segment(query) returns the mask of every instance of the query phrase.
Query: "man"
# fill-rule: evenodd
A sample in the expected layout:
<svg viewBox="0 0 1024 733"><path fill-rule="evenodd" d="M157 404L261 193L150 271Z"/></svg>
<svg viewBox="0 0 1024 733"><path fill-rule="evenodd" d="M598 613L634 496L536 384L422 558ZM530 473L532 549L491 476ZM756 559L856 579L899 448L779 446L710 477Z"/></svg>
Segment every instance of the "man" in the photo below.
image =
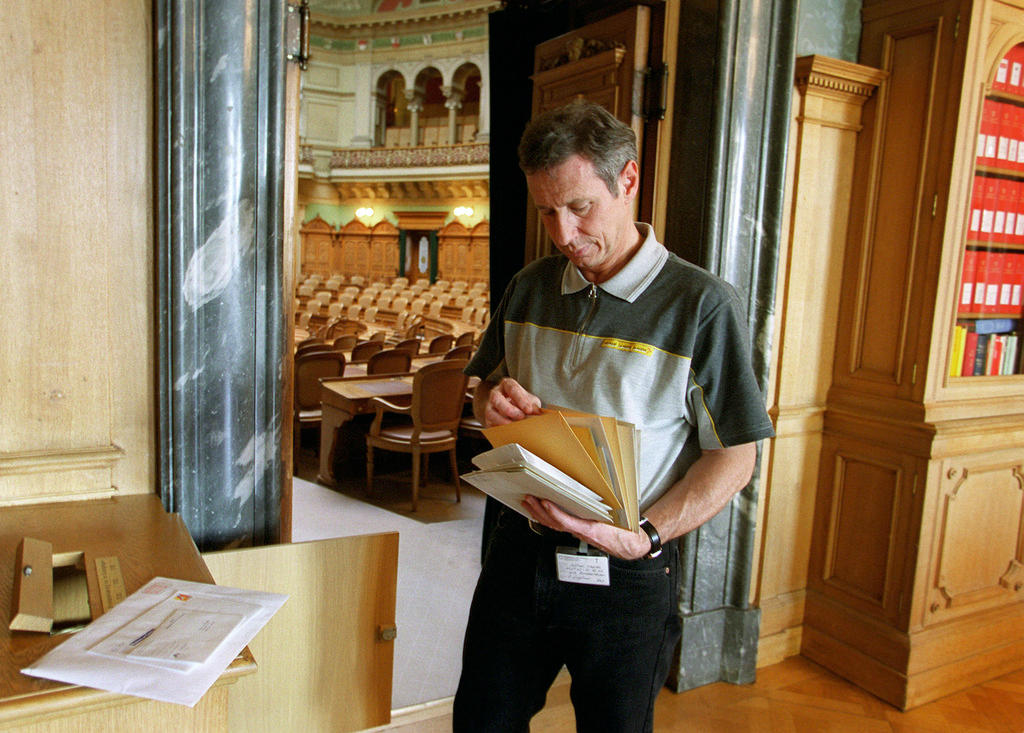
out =
<svg viewBox="0 0 1024 733"><path fill-rule="evenodd" d="M750 364L739 300L729 285L673 255L657 241L651 227L633 222L633 204L640 184L634 132L596 104L579 101L537 117L525 130L518 153L534 205L560 254L533 262L512 279L466 372L483 380L474 395L474 413L489 426L535 415L546 404L614 417L634 424L639 432L638 479L643 530L632 532L570 515L549 501L529 497L523 502L533 522L503 506L497 517L471 608L454 711L455 731L525 731L564 663L572 677L570 690L579 731L652 731L654 701L665 681L680 633L676 607L678 538L715 516L750 479L756 456L755 442L773 434ZM571 569L581 561L598 570L580 575Z"/></svg>

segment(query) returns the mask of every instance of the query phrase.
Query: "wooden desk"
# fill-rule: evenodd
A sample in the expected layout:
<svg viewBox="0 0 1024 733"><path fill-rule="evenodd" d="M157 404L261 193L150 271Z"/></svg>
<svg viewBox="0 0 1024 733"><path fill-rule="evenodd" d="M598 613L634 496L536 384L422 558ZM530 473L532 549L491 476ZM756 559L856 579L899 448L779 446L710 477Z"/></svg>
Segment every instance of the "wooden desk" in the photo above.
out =
<svg viewBox="0 0 1024 733"><path fill-rule="evenodd" d="M380 396L399 404L405 405L411 402L413 378L411 373L406 375L342 377L321 380L321 409L320 446L318 482L332 487L337 483L333 468L337 447L339 428L357 415L371 412L369 404L374 397Z"/></svg>
<svg viewBox="0 0 1024 733"><path fill-rule="evenodd" d="M227 730L227 686L224 682L255 671L255 664L247 649L194 708L81 687L24 675L19 671L68 637L8 630L12 599L14 567L17 545L26 536L52 543L54 553L84 551L95 557L118 556L127 594L131 594L156 575L206 583L214 582L179 516L165 512L157 495L150 494L59 503L4 507L0 513L0 601L6 615L0 629L0 645L5 650L0 665L0 728L38 725L31 730L65 730L76 725L81 730ZM89 588L90 598L98 597L100 591L93 581Z"/></svg>
<svg viewBox="0 0 1024 733"><path fill-rule="evenodd" d="M401 375L349 376L321 380L321 411L320 442L318 482L328 486L336 486L337 482L333 468L337 450L339 428L359 414L367 414L373 411L370 407L370 401L378 395L400 405L410 405L412 394L413 372ZM471 391L480 380L476 377L470 377L467 388Z"/></svg>
<svg viewBox="0 0 1024 733"><path fill-rule="evenodd" d="M368 376L366 372L368 361L350 361L346 363L344 378L357 377L364 377ZM413 355L411 370L408 374L412 373L417 369L428 364L437 362L443 359L444 354L424 354Z"/></svg>

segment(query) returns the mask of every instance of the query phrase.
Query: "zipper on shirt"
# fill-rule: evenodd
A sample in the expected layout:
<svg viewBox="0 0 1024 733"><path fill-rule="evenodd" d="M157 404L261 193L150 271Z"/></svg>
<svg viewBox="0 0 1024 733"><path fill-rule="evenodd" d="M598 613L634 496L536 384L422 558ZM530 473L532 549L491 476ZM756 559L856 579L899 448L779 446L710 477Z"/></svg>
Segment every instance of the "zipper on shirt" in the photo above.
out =
<svg viewBox="0 0 1024 733"><path fill-rule="evenodd" d="M592 319L597 305L597 289L595 284L591 283L588 294L589 305L585 314L578 327L574 341L570 362L573 372L579 367L585 330Z"/></svg>

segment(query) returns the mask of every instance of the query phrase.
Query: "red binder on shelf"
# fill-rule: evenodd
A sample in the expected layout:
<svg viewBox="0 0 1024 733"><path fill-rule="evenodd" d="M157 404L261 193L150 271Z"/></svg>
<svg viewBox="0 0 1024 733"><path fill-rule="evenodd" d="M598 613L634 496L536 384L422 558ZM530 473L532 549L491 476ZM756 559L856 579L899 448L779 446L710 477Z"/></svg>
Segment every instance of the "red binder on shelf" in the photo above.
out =
<svg viewBox="0 0 1024 733"><path fill-rule="evenodd" d="M1011 109L1013 110L1011 123L1012 129L1012 137L1010 146L1009 167L1011 170L1018 171L1024 170L1024 108L1012 105Z"/></svg>
<svg viewBox="0 0 1024 733"><path fill-rule="evenodd" d="M994 81L992 85L992 89L998 91L1009 91L1009 79L1010 61L1008 56L1004 56L999 63Z"/></svg>
<svg viewBox="0 0 1024 733"><path fill-rule="evenodd" d="M1015 216L1012 212L1015 205L1014 198L1017 190L1013 187L1013 182L1008 180L1000 180L996 191L997 198L995 210L992 241L1001 243L1005 243L1009 241L1015 222Z"/></svg>
<svg viewBox="0 0 1024 733"><path fill-rule="evenodd" d="M1010 284L1010 306L1006 314L1014 318L1019 318L1022 314L1022 306L1024 306L1024 253L1008 253L1007 258L1007 264L1006 268L1007 278Z"/></svg>
<svg viewBox="0 0 1024 733"><path fill-rule="evenodd" d="M1019 44L1010 49L1007 55L1009 63L1009 75L1007 91L1016 94L1020 94L1024 93L1024 49Z"/></svg>
<svg viewBox="0 0 1024 733"><path fill-rule="evenodd" d="M996 164L996 157L1001 109L1002 105L994 100L986 99L983 104L982 115L979 128L979 142L977 154L977 164L991 166Z"/></svg>
<svg viewBox="0 0 1024 733"><path fill-rule="evenodd" d="M1011 142L1016 134L1015 115L1017 108L1013 105L1001 103L1000 107L996 156L996 167L1008 169L1016 163L1016 144L1013 145L1014 161L1010 161L1010 152Z"/></svg>
<svg viewBox="0 0 1024 733"><path fill-rule="evenodd" d="M981 223L983 211L985 186L987 179L982 176L975 175L973 182L970 210L968 239L973 240L979 240L981 237Z"/></svg>
<svg viewBox="0 0 1024 733"><path fill-rule="evenodd" d="M979 235L979 240L984 241L991 241L993 237L995 217L995 211L998 204L998 193L1000 180L995 178L985 178L984 189L982 199L982 212Z"/></svg>
<svg viewBox="0 0 1024 733"><path fill-rule="evenodd" d="M996 278L998 283L998 300L996 312L1002 315L1012 314L1011 297L1012 287L1010 273L1011 257L1011 253L999 253L996 264L997 268Z"/></svg>
<svg viewBox="0 0 1024 733"><path fill-rule="evenodd" d="M1006 235L1004 241L1011 243L1017 243L1024 240L1024 223L1021 221L1024 216L1024 208L1021 201L1022 189L1020 181L1007 181L1009 192L1009 205L1010 209L1007 216Z"/></svg>
<svg viewBox="0 0 1024 733"><path fill-rule="evenodd" d="M984 300L982 313L989 314L999 313L999 300L1005 257L1002 252L994 251L989 251L986 258L985 287Z"/></svg>
<svg viewBox="0 0 1024 733"><path fill-rule="evenodd" d="M977 250L976 256L972 313L985 313L985 302L988 271L988 259L990 253L986 250Z"/></svg>
<svg viewBox="0 0 1024 733"><path fill-rule="evenodd" d="M966 249L964 253L963 266L961 281L960 294L958 305L958 313L971 313L974 303L974 288L976 275L977 261L977 251L972 249Z"/></svg>

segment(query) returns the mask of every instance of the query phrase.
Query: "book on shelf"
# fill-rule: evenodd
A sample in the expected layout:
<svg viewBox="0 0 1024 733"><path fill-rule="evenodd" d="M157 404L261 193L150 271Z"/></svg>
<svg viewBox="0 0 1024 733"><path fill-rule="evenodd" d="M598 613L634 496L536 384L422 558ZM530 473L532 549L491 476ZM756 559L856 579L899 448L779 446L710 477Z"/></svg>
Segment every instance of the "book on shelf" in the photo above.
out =
<svg viewBox="0 0 1024 733"><path fill-rule="evenodd" d="M633 531L639 530L639 512L637 459L640 453L634 426L614 418L587 414L561 408L552 408L524 419L503 425L484 428L482 432L493 448L472 458L477 469L460 477L519 513L529 517L521 502L527 494L549 499L574 515L605 522Z"/></svg>
<svg viewBox="0 0 1024 733"><path fill-rule="evenodd" d="M949 370L950 376L1012 375L1021 372L1020 357L1020 320L1007 318L992 318L958 322L955 327L951 350Z"/></svg>
<svg viewBox="0 0 1024 733"><path fill-rule="evenodd" d="M985 374L987 362L988 345L991 338L991 334L978 334L976 348L974 356L974 362L971 368L971 373L967 376L981 376Z"/></svg>
<svg viewBox="0 0 1024 733"><path fill-rule="evenodd" d="M949 376L954 377L961 376L963 357L968 329L964 326L956 324L954 332L954 338L949 363Z"/></svg>
<svg viewBox="0 0 1024 733"><path fill-rule="evenodd" d="M974 365L977 351L978 334L974 331L961 327L965 329L963 353L960 376L973 376Z"/></svg>
<svg viewBox="0 0 1024 733"><path fill-rule="evenodd" d="M1019 339L1017 333L1006 334L1003 350L1003 358L1000 370L1000 375L1011 375L1015 373L1018 360L1017 356Z"/></svg>

